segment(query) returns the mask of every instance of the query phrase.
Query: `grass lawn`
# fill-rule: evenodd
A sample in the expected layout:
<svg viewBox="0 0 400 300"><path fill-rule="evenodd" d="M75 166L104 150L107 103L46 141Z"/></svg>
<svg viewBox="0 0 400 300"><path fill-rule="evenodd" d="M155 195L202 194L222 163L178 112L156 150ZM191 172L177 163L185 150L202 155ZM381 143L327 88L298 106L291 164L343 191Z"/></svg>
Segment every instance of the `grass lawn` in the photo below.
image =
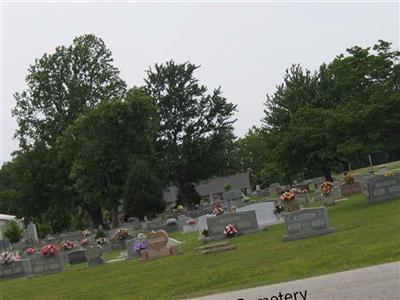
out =
<svg viewBox="0 0 400 300"><path fill-rule="evenodd" d="M196 233L188 234L172 234L174 238L185 241L182 254L175 257L169 257L147 262L142 262L138 260L117 262L91 268L83 264L66 268L64 272L40 277L15 279L0 282L0 299L97 299L171 299L184 298L287 281L400 260L400 199L380 204L368 205L364 195L357 195L328 210L330 225L336 227L337 232L333 234L296 241L281 243L281 237L286 231L283 224L270 227L258 233L234 238L230 241L238 246L236 250L205 256L192 250L200 245ZM115 258L118 253L107 254L107 258Z"/></svg>

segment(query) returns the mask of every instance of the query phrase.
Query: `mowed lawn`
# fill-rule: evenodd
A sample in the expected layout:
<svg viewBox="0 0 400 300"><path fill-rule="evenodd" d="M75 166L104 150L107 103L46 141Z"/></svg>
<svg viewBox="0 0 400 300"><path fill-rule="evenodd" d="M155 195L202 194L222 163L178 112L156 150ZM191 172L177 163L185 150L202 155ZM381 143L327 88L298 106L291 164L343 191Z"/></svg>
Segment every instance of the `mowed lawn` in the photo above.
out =
<svg viewBox="0 0 400 300"><path fill-rule="evenodd" d="M172 236L185 242L182 255L145 262L137 260L111 263L89 269L85 264L66 268L65 272L39 277L0 281L0 299L97 299L178 299L287 281L400 260L400 199L380 204L368 205L364 195L357 195L328 210L330 225L336 227L337 232L330 235L283 243L280 238L286 231L284 225L276 225L258 233L230 239L237 246L237 250L204 256L192 250L201 245L197 238L197 234L175 234Z"/></svg>

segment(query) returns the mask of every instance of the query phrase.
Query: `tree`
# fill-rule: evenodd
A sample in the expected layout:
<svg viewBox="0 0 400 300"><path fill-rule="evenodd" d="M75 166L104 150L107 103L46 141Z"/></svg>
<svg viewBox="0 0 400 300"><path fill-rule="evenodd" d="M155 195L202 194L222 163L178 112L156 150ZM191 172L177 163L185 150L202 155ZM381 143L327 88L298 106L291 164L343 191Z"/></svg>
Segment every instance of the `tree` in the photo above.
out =
<svg viewBox="0 0 400 300"><path fill-rule="evenodd" d="M400 52L390 50L390 43L380 41L372 48L354 47L347 49L348 55L339 55L331 63L322 65L317 73L313 73L298 66L294 66L286 73L283 84L278 86L276 92L271 96L267 96L264 128L267 135L267 149L269 158L284 174L288 182L296 178L315 176L322 173L327 179L331 179L331 171L340 169L347 165L347 161L361 161L369 152L391 160L400 158L400 141L397 132L400 125L399 61Z"/></svg>
<svg viewBox="0 0 400 300"><path fill-rule="evenodd" d="M222 174L229 166L229 156L230 150L233 146L233 115L236 110L236 105L228 102L223 96L220 88L215 89L211 94L207 94L207 89L204 85L200 85L198 81L194 76L194 71L199 67L189 63L177 64L172 60L162 64L156 64L154 68L150 68L147 72L146 84L145 88L147 92L154 100L160 122L160 129L157 137L159 158L163 165L163 169L171 184L177 185L183 196L189 198L183 200L190 206L196 197L190 187L194 183L212 176Z"/></svg>
<svg viewBox="0 0 400 300"><path fill-rule="evenodd" d="M27 149L37 142L41 142L49 147L53 147L66 128L75 120L80 113L104 101L108 102L122 97L125 93L126 84L119 77L119 70L112 65L113 60L111 52L100 38L90 34L81 36L75 38L71 46L58 46L53 54L46 54L29 67L26 82L29 88L21 93L15 93L14 97L17 103L12 114L17 117L18 128L15 136L19 138L21 149Z"/></svg>
<svg viewBox="0 0 400 300"><path fill-rule="evenodd" d="M143 220L145 216L151 217L157 213L163 212L166 206L163 200L163 185L162 185L152 169L149 163L143 160L139 160L132 163L127 178L124 190L124 202L123 202L125 211L128 215L137 217L142 220Z"/></svg>
<svg viewBox="0 0 400 300"><path fill-rule="evenodd" d="M13 220L8 224L4 233L5 237L9 240L12 245L20 241L22 237L23 230L18 226L17 222Z"/></svg>
<svg viewBox="0 0 400 300"><path fill-rule="evenodd" d="M79 117L68 129L65 133L64 138L62 155L68 157L72 162L70 177L73 181L73 185L82 200L80 204L92 217L95 227L103 224L101 211L102 207L111 212L113 226L117 226L117 220L118 208L122 203L124 188L130 164L138 158L151 161L153 164L155 132L157 128L157 120L154 115L154 109L151 98L140 89L134 88L129 92L124 100L102 103Z"/></svg>

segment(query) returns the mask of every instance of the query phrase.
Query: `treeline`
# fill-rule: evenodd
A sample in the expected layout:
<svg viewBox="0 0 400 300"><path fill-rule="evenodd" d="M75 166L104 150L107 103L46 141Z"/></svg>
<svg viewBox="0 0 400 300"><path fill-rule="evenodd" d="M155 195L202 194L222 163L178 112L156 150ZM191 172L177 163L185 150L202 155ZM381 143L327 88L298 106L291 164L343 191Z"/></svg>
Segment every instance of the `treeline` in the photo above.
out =
<svg viewBox="0 0 400 300"><path fill-rule="evenodd" d="M91 220L95 227L109 220L116 226L118 210L122 207L128 216L150 217L166 209L161 195L167 186L174 185L179 189L178 202L191 207L200 200L193 185L201 180L253 169L253 184L267 185L277 181L284 183L320 175L330 176L331 172L346 169L349 161L354 167L364 165L368 154L382 161L400 159L400 85L399 52L392 50L390 43L381 41L371 49L356 47L347 50L347 55L340 55L328 64L324 64L314 73L296 64L287 70L283 82L272 95L267 95L263 125L252 128L244 138L237 139L233 133L235 106L224 97L220 88L210 91L195 78L194 73L198 67L190 63L177 64L173 60L147 69L144 86L128 88L113 63L111 53L102 40L92 35L76 37L71 46L60 46L51 54L46 54L30 67L26 78L27 90L14 94L17 104L13 111L18 123L17 136L20 146L11 162L4 164L0 170L0 211L24 217L54 231L85 227L83 220Z"/></svg>
<svg viewBox="0 0 400 300"><path fill-rule="evenodd" d="M237 155L243 169L249 167L253 170L257 183L266 186L272 182L288 183L317 176L331 177L331 172L367 166L370 154L375 164L400 159L400 67L399 62L400 52L391 49L391 44L381 40L371 48L353 47L347 50L347 54L337 56L330 64L322 64L318 71L314 72L304 69L299 65L294 65L286 71L283 82L272 95L267 95L265 103L265 115L262 126L251 129L245 137L238 140Z"/></svg>

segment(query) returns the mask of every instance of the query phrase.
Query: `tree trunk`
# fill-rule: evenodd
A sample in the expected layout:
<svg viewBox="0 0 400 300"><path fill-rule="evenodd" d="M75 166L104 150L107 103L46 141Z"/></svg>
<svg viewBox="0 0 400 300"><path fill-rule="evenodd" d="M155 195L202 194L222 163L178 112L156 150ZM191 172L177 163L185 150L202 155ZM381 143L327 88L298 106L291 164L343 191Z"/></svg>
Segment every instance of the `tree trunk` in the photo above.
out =
<svg viewBox="0 0 400 300"><path fill-rule="evenodd" d="M112 228L114 229L119 227L118 214L118 207L113 207L111 212Z"/></svg>
<svg viewBox="0 0 400 300"><path fill-rule="evenodd" d="M333 181L333 176L332 178L331 172L329 168L324 168L323 171L324 176L326 181L334 182Z"/></svg>
<svg viewBox="0 0 400 300"><path fill-rule="evenodd" d="M103 220L101 208L99 205L96 205L86 209L92 219L93 225L96 228L100 226L100 225L102 226L104 225Z"/></svg>

